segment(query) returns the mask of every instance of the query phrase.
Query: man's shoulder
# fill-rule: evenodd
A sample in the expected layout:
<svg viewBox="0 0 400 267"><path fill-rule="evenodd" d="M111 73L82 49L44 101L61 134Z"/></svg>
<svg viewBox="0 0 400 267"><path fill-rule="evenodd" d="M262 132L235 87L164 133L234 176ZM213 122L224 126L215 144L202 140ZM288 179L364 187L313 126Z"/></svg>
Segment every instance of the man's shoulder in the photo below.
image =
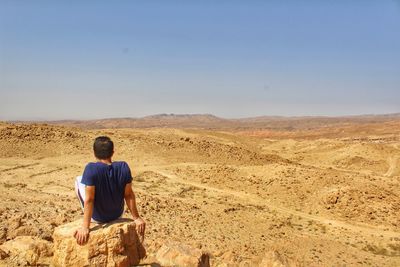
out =
<svg viewBox="0 0 400 267"><path fill-rule="evenodd" d="M95 163L97 162L90 162L88 163L87 163L85 168L90 169L91 169L95 168L99 165Z"/></svg>
<svg viewBox="0 0 400 267"><path fill-rule="evenodd" d="M86 171L93 173L97 173L95 172L105 169L106 166L108 166L104 164L100 164L97 162L91 162L87 163L87 164L85 168L85 172Z"/></svg>
<svg viewBox="0 0 400 267"><path fill-rule="evenodd" d="M131 170L128 164L124 161L120 161L116 162L113 162L113 164L115 163L114 167L119 170L121 174L125 177L131 177Z"/></svg>
<svg viewBox="0 0 400 267"><path fill-rule="evenodd" d="M129 168L129 164L128 166L127 162L123 161L113 161L113 166L120 168Z"/></svg>

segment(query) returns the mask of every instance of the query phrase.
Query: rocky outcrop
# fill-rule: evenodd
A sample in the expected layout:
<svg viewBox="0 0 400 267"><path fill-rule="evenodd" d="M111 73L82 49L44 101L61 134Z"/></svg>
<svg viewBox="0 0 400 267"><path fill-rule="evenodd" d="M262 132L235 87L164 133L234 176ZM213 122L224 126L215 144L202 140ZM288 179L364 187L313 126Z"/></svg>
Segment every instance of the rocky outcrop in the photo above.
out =
<svg viewBox="0 0 400 267"><path fill-rule="evenodd" d="M34 266L44 264L48 264L50 260L53 253L52 248L52 244L49 242L36 237L28 236L19 236L14 239L6 242L0 246L0 259L8 258L9 263L13 265Z"/></svg>
<svg viewBox="0 0 400 267"><path fill-rule="evenodd" d="M60 226L56 228L53 235L54 243L54 254L52 262L52 266L102 266L127 267L138 264L140 260L145 257L146 252L138 237L134 221L127 219L120 219L107 224L92 224L88 243L83 246L78 245L73 235L76 229L80 226L82 221L80 220Z"/></svg>
<svg viewBox="0 0 400 267"><path fill-rule="evenodd" d="M301 266L299 263L291 259L290 259L276 251L270 251L265 254L260 263L258 266L261 267L297 267Z"/></svg>
<svg viewBox="0 0 400 267"><path fill-rule="evenodd" d="M9 256L8 253L7 254L4 250L0 249L0 260L2 260L8 257Z"/></svg>
<svg viewBox="0 0 400 267"><path fill-rule="evenodd" d="M223 261L216 264L217 267L302 267L303 265L299 262L287 257L283 254L273 250L265 253L264 255L260 255L254 258L245 260L240 262L238 262L234 259L232 251L229 251L223 254L222 257Z"/></svg>
<svg viewBox="0 0 400 267"><path fill-rule="evenodd" d="M205 253L199 249L194 248L188 245L177 242L169 241L164 243L158 251L156 255L156 259L161 266L169 266L192 267L210 267L209 258L209 254Z"/></svg>

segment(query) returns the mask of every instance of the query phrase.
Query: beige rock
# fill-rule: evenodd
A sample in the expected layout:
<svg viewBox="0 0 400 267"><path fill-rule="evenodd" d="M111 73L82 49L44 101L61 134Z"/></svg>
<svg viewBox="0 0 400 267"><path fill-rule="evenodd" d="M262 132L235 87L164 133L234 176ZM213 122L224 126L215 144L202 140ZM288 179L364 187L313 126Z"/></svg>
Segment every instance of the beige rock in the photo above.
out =
<svg viewBox="0 0 400 267"><path fill-rule="evenodd" d="M6 242L0 246L0 250L4 251L6 256L10 258L9 260L17 264L22 265L27 265L48 264L53 253L52 250L52 245L49 241L43 240L39 238L30 236L19 236L14 239Z"/></svg>
<svg viewBox="0 0 400 267"><path fill-rule="evenodd" d="M225 262L235 262L236 260L236 258L233 251L231 250L227 250L229 251L224 252L221 257Z"/></svg>
<svg viewBox="0 0 400 267"><path fill-rule="evenodd" d="M267 253L266 253L258 266L261 267L299 267L300 265L294 261L288 258L276 251L271 251Z"/></svg>
<svg viewBox="0 0 400 267"><path fill-rule="evenodd" d="M81 220L59 226L55 230L53 235L54 243L54 254L52 262L52 266L105 266L126 267L138 264L140 260L145 257L146 252L138 237L134 222L129 219L119 219L111 223L103 224L92 224L88 243L83 246L78 245L73 235L75 231L81 224Z"/></svg>
<svg viewBox="0 0 400 267"><path fill-rule="evenodd" d="M242 267L238 264L240 263L228 262L222 262L218 264L217 267Z"/></svg>
<svg viewBox="0 0 400 267"><path fill-rule="evenodd" d="M171 241L167 241L169 242L164 243L157 253L156 256L157 261L163 266L168 266L191 267L210 267L209 259L209 255L203 252L199 249L194 248L188 245L177 242Z"/></svg>
<svg viewBox="0 0 400 267"><path fill-rule="evenodd" d="M4 250L0 249L0 260L7 258L9 256Z"/></svg>
<svg viewBox="0 0 400 267"><path fill-rule="evenodd" d="M0 245L6 241L7 233L7 229L6 227L0 226Z"/></svg>

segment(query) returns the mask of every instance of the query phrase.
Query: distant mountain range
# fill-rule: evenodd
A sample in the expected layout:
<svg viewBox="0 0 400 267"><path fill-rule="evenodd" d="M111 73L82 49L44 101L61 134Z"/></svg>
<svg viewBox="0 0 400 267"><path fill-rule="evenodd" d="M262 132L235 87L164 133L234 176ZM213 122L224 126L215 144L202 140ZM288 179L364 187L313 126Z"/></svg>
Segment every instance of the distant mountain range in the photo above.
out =
<svg viewBox="0 0 400 267"><path fill-rule="evenodd" d="M137 118L112 118L92 120L68 120L46 121L34 121L36 122L60 125L64 125L90 129L117 128L190 128L242 130L249 129L293 130L300 129L307 129L318 128L326 126L343 125L351 123L375 123L391 121L400 121L400 113L394 113L396 114L344 116L340 117L310 116L291 117L275 116L265 116L235 119L230 119L222 118L209 114L160 114Z"/></svg>

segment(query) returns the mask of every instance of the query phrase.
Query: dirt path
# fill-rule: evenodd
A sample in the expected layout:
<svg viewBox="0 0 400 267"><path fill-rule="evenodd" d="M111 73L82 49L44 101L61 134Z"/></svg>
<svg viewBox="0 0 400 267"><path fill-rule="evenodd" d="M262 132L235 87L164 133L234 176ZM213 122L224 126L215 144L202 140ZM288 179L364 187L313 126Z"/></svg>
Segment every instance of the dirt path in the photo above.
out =
<svg viewBox="0 0 400 267"><path fill-rule="evenodd" d="M396 167L397 159L398 161L399 157L394 157L396 158L389 158L390 162L389 164L389 168L388 172L383 175L378 175L380 174L373 173L366 171L366 172L349 169L344 168L340 168L327 165L325 167L324 165L318 166L309 164L299 163L299 167L305 168L309 168L322 171L330 170L334 170L343 173L350 173L358 175L367 175L371 177L379 178L382 180L390 181L393 182L393 180L389 179L387 174L390 170L390 172L394 172ZM166 168L171 167L178 167L176 166L184 167L191 166L194 164L189 162L190 163L174 163L170 164L154 165L147 165L147 167L152 167L157 168L162 167ZM213 166L216 164L208 163L203 163L200 165L208 165ZM393 173L389 174L393 176Z"/></svg>
<svg viewBox="0 0 400 267"><path fill-rule="evenodd" d="M358 171L350 169L342 168L335 167L327 165L315 166L316 165L305 164L301 163L301 166L304 167L312 168L318 170L324 171L329 170L333 170L344 173L350 173L358 175L367 175L371 177L379 178L382 180L391 181L393 180L389 180L386 174L382 175L381 175L374 173L369 172L371 171Z"/></svg>
<svg viewBox="0 0 400 267"><path fill-rule="evenodd" d="M236 197L244 200L249 203L253 204L260 205L267 207L278 212L296 216L306 219L311 220L333 227L338 228L343 228L355 232L361 233L368 236L373 235L379 235L388 238L396 237L398 238L400 237L400 233L392 231L387 230L383 230L374 226L370 225L358 225L352 224L342 221L330 219L323 217L312 215L280 206L270 203L265 199L252 194L226 189L221 189L206 185L195 182L185 180L180 178L174 174L169 173L164 170L158 169L153 168L153 172L154 171L162 175L175 182L193 186L215 192L219 194L227 195Z"/></svg>

